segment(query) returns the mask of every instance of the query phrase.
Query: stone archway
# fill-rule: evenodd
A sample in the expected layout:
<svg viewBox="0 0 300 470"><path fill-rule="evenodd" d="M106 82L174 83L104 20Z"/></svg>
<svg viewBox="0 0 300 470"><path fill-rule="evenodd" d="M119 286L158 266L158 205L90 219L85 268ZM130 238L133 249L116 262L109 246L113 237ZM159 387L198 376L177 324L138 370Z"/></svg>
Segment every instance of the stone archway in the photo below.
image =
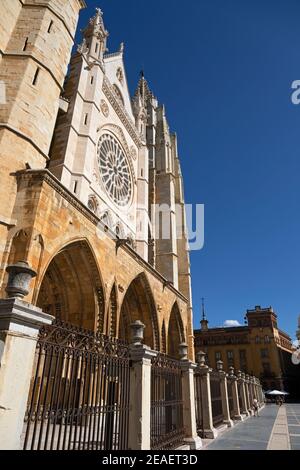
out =
<svg viewBox="0 0 300 470"><path fill-rule="evenodd" d="M144 273L141 273L138 277L133 280L126 292L121 309L119 327L119 337L127 341L130 341L131 332L130 331L130 324L138 319L145 324L144 339L144 343L153 349L160 350L159 332L156 308L152 292L147 279Z"/></svg>
<svg viewBox="0 0 300 470"><path fill-rule="evenodd" d="M103 288L97 264L90 247L86 241L76 241L62 248L54 257L47 268L40 286L37 301L37 305L45 312L50 314L59 319L87 329L103 332L104 302Z"/></svg>
<svg viewBox="0 0 300 470"><path fill-rule="evenodd" d="M184 329L179 308L177 302L173 306L170 317L169 321L168 332L167 343L168 341L168 355L169 355L175 358L179 358L179 345L185 341Z"/></svg>

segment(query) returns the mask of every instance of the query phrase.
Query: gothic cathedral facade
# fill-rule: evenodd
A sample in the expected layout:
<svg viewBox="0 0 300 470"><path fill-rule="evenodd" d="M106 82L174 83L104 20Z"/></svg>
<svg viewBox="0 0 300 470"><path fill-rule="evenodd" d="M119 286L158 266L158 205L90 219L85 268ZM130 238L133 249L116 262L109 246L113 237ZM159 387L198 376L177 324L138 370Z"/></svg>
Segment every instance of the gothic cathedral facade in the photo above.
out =
<svg viewBox="0 0 300 470"><path fill-rule="evenodd" d="M7 266L25 260L37 274L26 299L59 320L130 341L130 323L140 319L145 325L145 343L152 348L176 357L180 343L188 343L189 357L193 359L193 329L190 264L185 216L183 186L176 136L170 132L164 106L160 105L142 73L133 98L129 92L124 61L124 44L115 53L108 53L107 44L109 34L104 24L102 11L98 9L83 31L82 42L70 59L80 11L85 5L83 0L12 0L0 3L1 22L0 35L0 79L3 90L0 108L0 163L1 185L0 212L0 280L1 296L5 297ZM163 234L160 225L162 218L167 222L169 236Z"/></svg>

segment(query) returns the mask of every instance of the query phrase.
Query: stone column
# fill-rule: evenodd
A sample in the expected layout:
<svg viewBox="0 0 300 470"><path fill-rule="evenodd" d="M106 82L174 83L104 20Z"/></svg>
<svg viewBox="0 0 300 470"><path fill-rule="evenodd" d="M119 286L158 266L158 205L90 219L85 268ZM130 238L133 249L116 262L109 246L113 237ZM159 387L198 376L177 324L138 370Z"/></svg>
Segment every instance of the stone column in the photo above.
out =
<svg viewBox="0 0 300 470"><path fill-rule="evenodd" d="M224 420L223 422L229 427L233 427L233 422L230 416L229 403L228 399L227 382L227 375L223 370L223 362L218 360L217 364L218 374L219 372L220 383L222 402L222 408Z"/></svg>
<svg viewBox="0 0 300 470"><path fill-rule="evenodd" d="M144 326L139 320L131 325L132 337L132 343L130 349L132 364L130 372L130 397L129 420L129 440L128 444L130 450L150 450L150 428L151 406L151 361L157 354L148 347L142 344Z"/></svg>
<svg viewBox="0 0 300 470"><path fill-rule="evenodd" d="M260 399L258 391L258 387L256 378L254 376L253 379L253 383L254 395L260 404Z"/></svg>
<svg viewBox="0 0 300 470"><path fill-rule="evenodd" d="M0 450L16 450L20 449L20 439L22 432L32 373L39 330L42 325L48 325L52 323L54 319L52 316L46 314L40 309L17 298L9 298L11 299L0 300Z"/></svg>
<svg viewBox="0 0 300 470"><path fill-rule="evenodd" d="M248 375L245 376L245 381L246 391L247 401L248 411L251 416L253 413L252 407L252 403L250 391L250 376Z"/></svg>
<svg viewBox="0 0 300 470"><path fill-rule="evenodd" d="M238 384L239 390L241 397L241 405L240 409L241 413L247 416L249 416L248 406L247 401L245 386L245 374L241 373L241 371L238 371Z"/></svg>
<svg viewBox="0 0 300 470"><path fill-rule="evenodd" d="M202 437L208 439L215 439L218 434L217 430L214 428L213 424L212 405L211 398L210 375L212 371L205 363L205 353L200 352L197 354L197 358L198 368L197 373L199 374L201 382L201 399L202 409L203 429L203 433Z"/></svg>
<svg viewBox="0 0 300 470"><path fill-rule="evenodd" d="M257 398L255 388L255 380L254 376L251 376L250 379L250 385L252 400L251 405L252 407L253 403L254 398Z"/></svg>
<svg viewBox="0 0 300 470"><path fill-rule="evenodd" d="M181 344L179 354L181 360L182 374L182 386L183 408L183 423L187 437L183 440L189 445L191 450L199 450L202 446L202 442L197 433L196 418L195 399L194 376L194 371L197 365L187 359L188 347L186 344Z"/></svg>
<svg viewBox="0 0 300 470"><path fill-rule="evenodd" d="M241 414L239 401L237 377L234 374L234 368L230 366L230 370L228 379L229 383L232 388L233 405L234 413L234 420L244 421L243 420L243 418Z"/></svg>
<svg viewBox="0 0 300 470"><path fill-rule="evenodd" d="M263 406L264 404L264 399L262 391L262 389L259 379L256 379L256 386L257 392L257 396L260 406Z"/></svg>

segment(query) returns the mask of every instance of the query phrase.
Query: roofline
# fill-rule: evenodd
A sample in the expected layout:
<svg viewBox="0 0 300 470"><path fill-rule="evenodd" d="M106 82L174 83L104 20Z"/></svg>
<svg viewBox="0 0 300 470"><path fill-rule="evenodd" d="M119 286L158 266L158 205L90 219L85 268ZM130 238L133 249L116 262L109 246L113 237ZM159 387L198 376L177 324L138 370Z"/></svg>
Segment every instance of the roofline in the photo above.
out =
<svg viewBox="0 0 300 470"><path fill-rule="evenodd" d="M242 326L230 327L220 327L208 328L208 330L194 329L194 333L198 332L202 333L217 332L225 331L225 332L229 331L230 332L239 331L250 330L250 327L246 325L245 326L241 325Z"/></svg>
<svg viewBox="0 0 300 470"><path fill-rule="evenodd" d="M289 334L280 329L278 329L278 332L282 335L284 336L291 341L291 338Z"/></svg>

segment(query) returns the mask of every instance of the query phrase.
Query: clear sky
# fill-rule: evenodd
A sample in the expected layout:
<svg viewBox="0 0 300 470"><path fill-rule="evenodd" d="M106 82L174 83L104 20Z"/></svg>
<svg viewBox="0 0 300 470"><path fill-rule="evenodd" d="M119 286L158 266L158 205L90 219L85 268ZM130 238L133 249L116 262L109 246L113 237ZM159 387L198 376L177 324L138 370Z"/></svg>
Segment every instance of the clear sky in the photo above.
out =
<svg viewBox="0 0 300 470"><path fill-rule="evenodd" d="M291 83L300 78L300 0L150 0L87 0L88 9L81 14L80 27L84 25L96 6L100 6L104 12L105 25L110 32L109 47L111 53L118 49L120 42L125 41L125 59L128 79L132 94L135 88L140 70L144 69L146 77L155 95L165 104L171 129L177 132L185 185L186 203L205 203L205 245L202 251L191 253L195 326L199 326L201 297L205 297L207 314L211 326L220 326L227 320L237 320L243 324L246 309L256 305L267 306L271 305L278 314L280 327L294 337L300 308L300 252L299 248L300 228L300 107L291 103Z"/></svg>

